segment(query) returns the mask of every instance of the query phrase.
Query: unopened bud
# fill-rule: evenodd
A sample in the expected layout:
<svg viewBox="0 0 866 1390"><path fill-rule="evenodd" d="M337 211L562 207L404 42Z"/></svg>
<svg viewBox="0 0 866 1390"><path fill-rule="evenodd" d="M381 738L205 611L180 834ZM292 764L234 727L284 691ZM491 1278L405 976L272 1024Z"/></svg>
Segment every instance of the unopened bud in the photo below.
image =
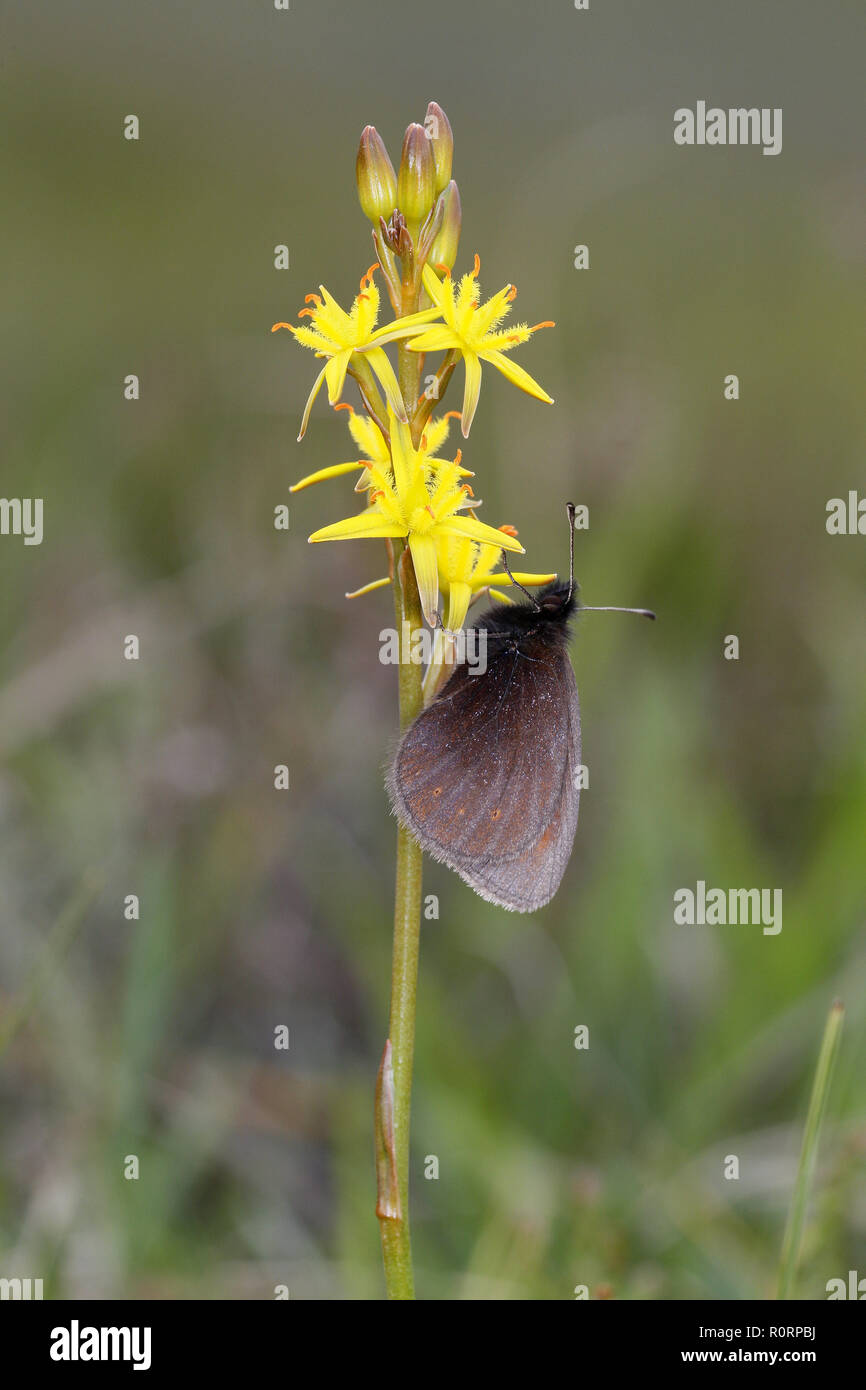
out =
<svg viewBox="0 0 866 1390"><path fill-rule="evenodd" d="M452 179L441 196L444 207L442 224L427 259L432 266L443 265L452 270L456 260L462 224L462 212L460 196L456 182Z"/></svg>
<svg viewBox="0 0 866 1390"><path fill-rule="evenodd" d="M429 102L425 119L424 128L430 143L434 163L435 193L440 193L448 184L451 178L453 155L453 135L447 116L437 103Z"/></svg>
<svg viewBox="0 0 866 1390"><path fill-rule="evenodd" d="M412 240L407 227L406 221L399 209L396 209L386 224L384 218L380 218L380 231L386 245L397 255L403 258L409 255L412 250Z"/></svg>
<svg viewBox="0 0 866 1390"><path fill-rule="evenodd" d="M416 229L431 208L435 195L435 169L431 144L423 126L413 123L407 128L404 138L398 178L398 206L411 227Z"/></svg>
<svg viewBox="0 0 866 1390"><path fill-rule="evenodd" d="M397 179L390 159L383 141L375 128L368 124L362 134L356 162L356 177L359 199L364 215L376 226L380 217L389 218L397 204Z"/></svg>

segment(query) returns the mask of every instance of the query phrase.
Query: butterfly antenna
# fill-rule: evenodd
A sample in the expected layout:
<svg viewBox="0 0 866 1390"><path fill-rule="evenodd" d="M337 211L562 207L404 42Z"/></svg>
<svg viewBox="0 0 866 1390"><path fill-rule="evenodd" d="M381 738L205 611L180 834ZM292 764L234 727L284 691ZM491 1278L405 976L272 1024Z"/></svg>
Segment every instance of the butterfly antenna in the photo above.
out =
<svg viewBox="0 0 866 1390"><path fill-rule="evenodd" d="M512 584L518 588L523 592L533 605L536 611L541 611L541 606L530 592L514 578L509 566L505 549L502 552L502 562Z"/></svg>
<svg viewBox="0 0 866 1390"><path fill-rule="evenodd" d="M570 542L570 566L569 589L567 602L571 600L574 590L574 527L576 512L576 508L573 502L566 503L566 508L569 520Z"/></svg>
<svg viewBox="0 0 866 1390"><path fill-rule="evenodd" d="M656 620L656 616L655 612L646 609L622 607L610 606L586 606L581 604L579 612L594 611L611 611L634 614L639 616L643 616L651 620Z"/></svg>

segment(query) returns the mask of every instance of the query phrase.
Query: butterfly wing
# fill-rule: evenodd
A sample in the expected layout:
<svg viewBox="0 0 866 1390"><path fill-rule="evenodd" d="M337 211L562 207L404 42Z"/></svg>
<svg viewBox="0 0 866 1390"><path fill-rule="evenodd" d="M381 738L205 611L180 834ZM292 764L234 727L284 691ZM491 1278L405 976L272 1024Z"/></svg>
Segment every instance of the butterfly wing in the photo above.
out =
<svg viewBox="0 0 866 1390"><path fill-rule="evenodd" d="M457 667L438 698L414 722L401 741L387 782L395 810L427 852L459 873L481 896L511 910L531 911L549 901L557 889L570 854L577 823L579 793L575 777L580 760L580 726L577 687L565 648L535 646L531 655L511 643L490 657L484 675L473 675L465 664Z"/></svg>

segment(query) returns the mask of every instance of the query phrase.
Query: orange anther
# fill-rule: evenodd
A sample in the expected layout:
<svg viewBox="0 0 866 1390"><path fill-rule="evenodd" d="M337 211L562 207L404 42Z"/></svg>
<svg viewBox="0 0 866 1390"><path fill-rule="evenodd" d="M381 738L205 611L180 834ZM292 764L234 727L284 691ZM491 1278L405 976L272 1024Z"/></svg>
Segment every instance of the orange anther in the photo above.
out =
<svg viewBox="0 0 866 1390"><path fill-rule="evenodd" d="M281 328L285 328L292 332L293 326L285 322L279 322L272 325L271 332L274 332Z"/></svg>
<svg viewBox="0 0 866 1390"><path fill-rule="evenodd" d="M512 302L515 300L517 293L517 288L515 285L511 285L506 296L507 302Z"/></svg>
<svg viewBox="0 0 866 1390"><path fill-rule="evenodd" d="M474 265L472 273L473 278L477 278L480 271L480 256L475 252L474 259Z"/></svg>
<svg viewBox="0 0 866 1390"><path fill-rule="evenodd" d="M369 267L362 279L361 279L359 288L362 290L367 286L372 283L372 277L375 271L379 269L379 263L377 262Z"/></svg>
<svg viewBox="0 0 866 1390"><path fill-rule="evenodd" d="M321 305L322 301L320 296L315 293L310 293L305 296L305 303L314 303L319 306Z"/></svg>
<svg viewBox="0 0 866 1390"><path fill-rule="evenodd" d="M348 410L351 414L355 414L354 407L348 402L340 402L334 405L334 410Z"/></svg>
<svg viewBox="0 0 866 1390"><path fill-rule="evenodd" d="M455 456L454 463L457 467L460 465L462 458L462 451L459 447Z"/></svg>
<svg viewBox="0 0 866 1390"><path fill-rule="evenodd" d="M504 524L496 528L505 534L515 538L519 537L517 528L510 524Z"/></svg>
<svg viewBox="0 0 866 1390"><path fill-rule="evenodd" d="M555 327L555 321L544 321L533 326L529 330L530 333L537 331L539 329L547 327Z"/></svg>
<svg viewBox="0 0 866 1390"><path fill-rule="evenodd" d="M311 317L315 317L317 310L308 308L304 308L306 309L301 309L298 313L298 317L301 318L307 316Z"/></svg>

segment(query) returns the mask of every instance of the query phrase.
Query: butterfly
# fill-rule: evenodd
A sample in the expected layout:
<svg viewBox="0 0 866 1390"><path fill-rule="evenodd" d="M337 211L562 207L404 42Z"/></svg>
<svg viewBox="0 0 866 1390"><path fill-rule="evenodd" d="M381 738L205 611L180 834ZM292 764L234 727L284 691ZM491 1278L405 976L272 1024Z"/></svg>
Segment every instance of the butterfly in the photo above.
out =
<svg viewBox="0 0 866 1390"><path fill-rule="evenodd" d="M477 624L481 650L487 649L485 670L461 661L431 704L412 723L401 740L386 781L395 813L426 852L458 873L484 899L511 911L531 912L547 904L558 889L570 857L578 821L581 755L581 729L577 685L568 652L572 620L577 611L621 611L656 617L646 609L587 609L577 600L573 563L575 506L568 504L571 558L569 583L553 581L535 597L523 589L526 600L486 611Z"/></svg>

